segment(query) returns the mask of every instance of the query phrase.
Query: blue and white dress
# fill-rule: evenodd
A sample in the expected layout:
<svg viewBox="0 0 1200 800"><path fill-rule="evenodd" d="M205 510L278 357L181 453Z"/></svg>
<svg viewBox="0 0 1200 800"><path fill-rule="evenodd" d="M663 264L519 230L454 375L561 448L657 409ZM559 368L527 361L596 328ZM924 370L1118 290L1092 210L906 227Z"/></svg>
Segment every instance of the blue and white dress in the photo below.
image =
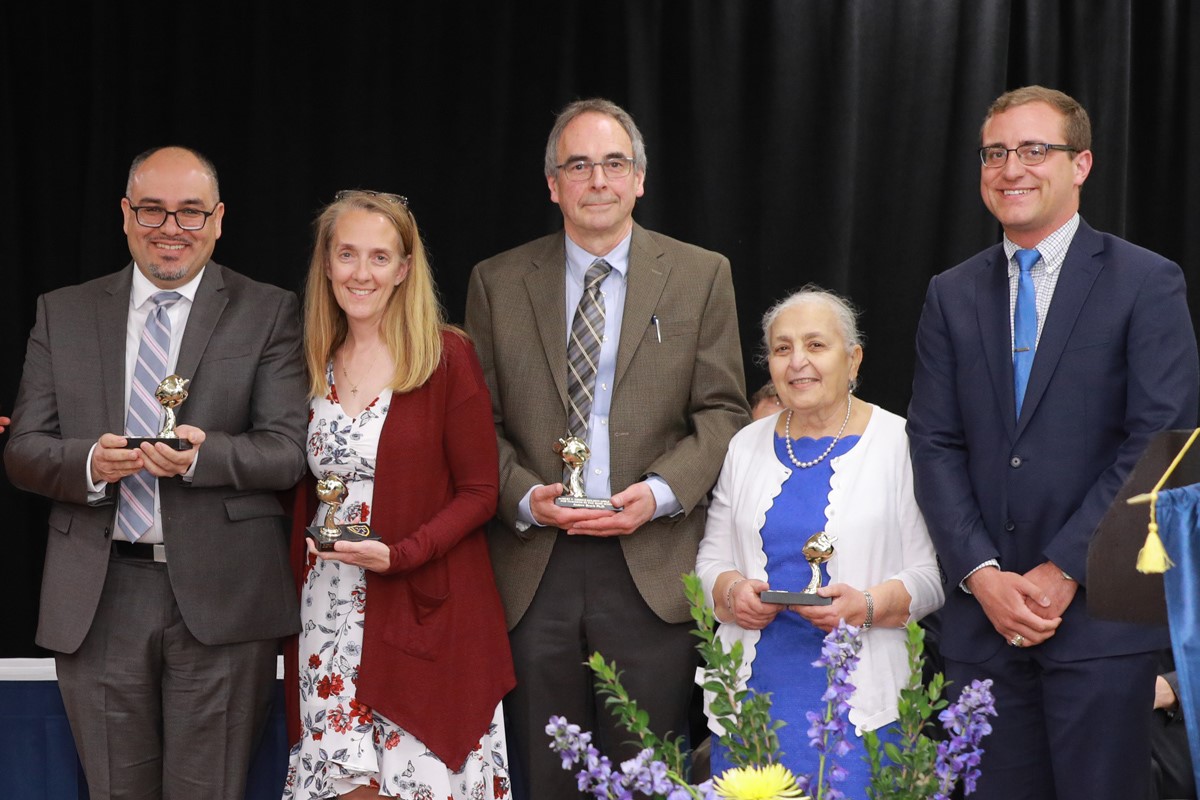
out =
<svg viewBox="0 0 1200 800"><path fill-rule="evenodd" d="M819 753L809 745L807 712L824 713L822 697L828 686L826 671L811 665L820 655L825 633L795 613L783 611L762 630L757 645L748 686L758 693L771 693L771 718L787 722L778 732L783 763L796 775L817 773ZM768 581L772 588L799 591L811 581L811 569L801 550L810 536L827 528L826 512L833 473L833 459L850 451L859 441L860 436L848 436L839 440L830 454L818 464L806 469L793 469L767 513L761 533L767 564ZM849 797L866 797L867 764L861 760L866 751L850 726L856 746L850 754L836 761L849 773L846 780L835 785ZM793 452L800 462L818 458L828 448L833 437L793 439ZM713 736L712 771L715 776L732 766L724 749ZM791 467L783 435L774 435L774 455L784 466ZM828 571L821 564L822 586L829 583ZM882 739L890 738L890 728L878 730Z"/></svg>

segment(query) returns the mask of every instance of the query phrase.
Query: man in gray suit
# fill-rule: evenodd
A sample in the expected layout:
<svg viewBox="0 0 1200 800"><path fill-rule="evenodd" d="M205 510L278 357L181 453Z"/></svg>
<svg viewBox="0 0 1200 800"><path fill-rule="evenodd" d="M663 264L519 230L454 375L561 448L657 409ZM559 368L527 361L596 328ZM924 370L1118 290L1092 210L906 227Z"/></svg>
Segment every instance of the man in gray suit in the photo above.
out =
<svg viewBox="0 0 1200 800"><path fill-rule="evenodd" d="M305 396L297 302L294 294L250 280L209 260L224 219L216 172L208 160L182 147L152 149L134 160L121 207L133 263L117 273L41 296L30 337L5 462L13 484L52 499L37 643L55 652L57 676L92 798L241 798L250 757L266 718L276 667L277 639L298 630L297 598L288 567L284 513L273 492L293 486L304 470ZM152 401L156 382L172 372L190 380L190 395L179 411L178 435L191 449L174 450L162 443L127 449L126 434L156 433L161 409Z"/></svg>
<svg viewBox="0 0 1200 800"><path fill-rule="evenodd" d="M572 103L560 114L546 144L545 173L551 199L562 211L565 229L485 261L473 271L468 294L466 327L476 343L492 395L501 462L500 510L490 532L491 555L506 609L519 685L505 700L518 798L562 798L576 794L576 781L549 749L544 727L553 713L596 732L598 746L617 760L616 748L630 739L594 694L592 673L582 664L594 650L617 662L627 689L649 715L656 733L686 734L696 655L681 575L693 570L707 502L730 438L748 419L730 266L725 257L641 228L632 219L633 206L644 190L646 159L643 139L628 113L603 99ZM620 512L558 507L563 463L551 446L568 432L587 441L592 453L585 470L588 497L610 498Z"/></svg>

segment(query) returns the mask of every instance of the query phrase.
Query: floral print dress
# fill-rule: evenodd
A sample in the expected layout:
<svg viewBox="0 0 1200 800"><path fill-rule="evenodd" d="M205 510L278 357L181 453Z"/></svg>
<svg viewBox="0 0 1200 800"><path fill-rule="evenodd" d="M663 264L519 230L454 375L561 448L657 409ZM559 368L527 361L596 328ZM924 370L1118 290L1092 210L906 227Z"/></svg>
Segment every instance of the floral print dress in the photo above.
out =
<svg viewBox="0 0 1200 800"><path fill-rule="evenodd" d="M359 567L309 556L301 598L302 628L299 645L301 739L291 750L283 799L294 800L337 797L363 785L375 787L381 796L420 800L485 800L510 797L502 709L498 704L491 726L459 772L453 772L418 739L356 699L355 688L362 654L364 620L367 608L365 571ZM334 473L345 481L349 494L336 513L337 523L369 522L378 444L392 393L385 391L355 418L348 417L338 401L331 370L327 373L331 392L311 404L307 456L310 470L319 477ZM313 523L322 524L328 507L322 502Z"/></svg>

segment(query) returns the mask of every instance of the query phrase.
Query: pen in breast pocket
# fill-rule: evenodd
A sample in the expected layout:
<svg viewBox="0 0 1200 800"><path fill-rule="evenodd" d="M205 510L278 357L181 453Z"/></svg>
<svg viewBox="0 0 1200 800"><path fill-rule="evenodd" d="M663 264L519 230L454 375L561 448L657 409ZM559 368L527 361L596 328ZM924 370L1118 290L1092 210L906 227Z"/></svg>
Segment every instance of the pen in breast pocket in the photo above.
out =
<svg viewBox="0 0 1200 800"><path fill-rule="evenodd" d="M657 315L652 315L651 320L655 328L657 340L660 344L662 340L661 335L661 331Z"/></svg>

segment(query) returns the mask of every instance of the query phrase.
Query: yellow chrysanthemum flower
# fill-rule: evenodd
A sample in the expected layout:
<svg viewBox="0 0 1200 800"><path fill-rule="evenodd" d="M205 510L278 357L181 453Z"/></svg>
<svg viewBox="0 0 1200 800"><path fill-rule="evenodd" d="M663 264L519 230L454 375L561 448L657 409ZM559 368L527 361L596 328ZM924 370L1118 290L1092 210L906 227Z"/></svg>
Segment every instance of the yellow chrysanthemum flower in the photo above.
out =
<svg viewBox="0 0 1200 800"><path fill-rule="evenodd" d="M797 786L794 775L787 768L780 764L772 764L759 767L731 768L714 780L714 785L721 797L727 800L783 800L787 798L801 798L805 797Z"/></svg>

